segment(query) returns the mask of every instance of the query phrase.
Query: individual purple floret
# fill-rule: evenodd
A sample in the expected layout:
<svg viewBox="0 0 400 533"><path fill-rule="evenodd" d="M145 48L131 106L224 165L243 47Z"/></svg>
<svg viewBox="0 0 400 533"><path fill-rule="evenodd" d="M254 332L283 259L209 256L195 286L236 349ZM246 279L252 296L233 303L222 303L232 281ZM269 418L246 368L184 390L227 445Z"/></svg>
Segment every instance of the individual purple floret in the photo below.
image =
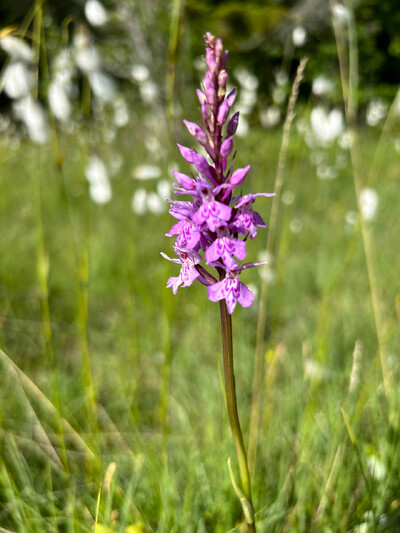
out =
<svg viewBox="0 0 400 533"><path fill-rule="evenodd" d="M274 196L266 193L250 194L234 196L235 187L241 188L250 169L250 165L234 169L235 152L233 148L233 138L238 127L239 113L235 113L229 120L230 112L236 98L236 88L226 95L228 52L224 51L221 41L208 32L205 36L205 61L208 68L201 89L196 90L199 99L202 124L184 120L186 128L199 144L205 155L191 148L178 144L182 157L195 168L195 174L190 176L177 171L172 171L178 183L174 183L175 194L192 197L187 201L170 201L170 214L178 219L166 236L177 236L174 249L180 259L171 259L162 253L163 257L182 266L179 276L169 278L167 286L176 294L179 286L187 287L197 280L208 287L208 298L215 302L225 298L229 314L234 311L237 301L245 308L252 304L255 295L239 280L239 275L243 269L259 265L252 263L240 266L235 259L242 260L246 257L246 244L248 237L255 238L258 227L266 227L263 218L251 208L257 196ZM216 269L214 276L201 263L205 260L206 266Z"/></svg>
<svg viewBox="0 0 400 533"><path fill-rule="evenodd" d="M174 249L179 258L180 259L172 259L162 252L161 254L164 258L170 261L181 265L181 270L178 277L170 277L167 284L167 287L172 287L173 294L176 294L180 285L184 286L190 286L200 275L200 274L195 267L203 260L202 256L196 252L186 250L175 245Z"/></svg>

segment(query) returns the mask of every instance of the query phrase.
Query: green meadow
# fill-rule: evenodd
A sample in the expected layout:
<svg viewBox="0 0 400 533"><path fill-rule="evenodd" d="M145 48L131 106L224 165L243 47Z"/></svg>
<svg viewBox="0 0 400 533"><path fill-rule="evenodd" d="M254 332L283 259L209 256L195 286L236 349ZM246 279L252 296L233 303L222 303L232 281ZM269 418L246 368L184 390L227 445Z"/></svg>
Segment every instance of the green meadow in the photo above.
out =
<svg viewBox="0 0 400 533"><path fill-rule="evenodd" d="M174 295L166 286L169 276L177 276L177 266L162 258L160 251L172 257L174 240L165 236L173 223L165 197L173 197L173 170L191 172L175 145L195 146L181 119L200 120L195 91L202 77L201 42L192 44L213 8L217 27L231 46L230 84L238 86L242 131L235 136L235 168L252 165L242 192L276 192L275 198L257 197L255 207L267 224L247 246L246 261L269 264L242 272L241 279L256 295L251 308L237 307L233 315L234 360L239 413L248 458L258 533L400 532L400 354L399 203L400 107L391 76L376 85L379 97L366 85L369 65L375 76L383 76L384 50L373 49L367 66L369 5L360 7L359 50L353 11L332 1L333 25L313 56L314 34L298 24L288 34L287 47L275 41L269 50L255 39L291 22L291 4L244 9L235 2L214 9L212 2L192 3L128 2L121 7L88 2L70 18L58 2L51 18L40 0L22 16L9 1L1 31L0 132L0 533L245 533L242 509L231 482L228 459L236 479L239 471L225 403L219 306L208 301L206 288L198 282ZM308 55L303 81L287 108L299 61ZM247 25L241 40L234 37L241 12ZM330 79L318 74L320 65L334 65ZM398 42L392 41L390 66L397 64ZM268 66L259 61L268 55Z"/></svg>
<svg viewBox="0 0 400 533"><path fill-rule="evenodd" d="M172 224L169 213L136 215L129 204L136 184L130 176L130 133L120 140L125 153L123 166L112 181L114 199L102 207L89 200L84 172L88 151L74 138L59 139L64 161L57 163L52 150L23 143L17 151L3 154L1 169L1 402L0 523L4 531L26 532L61 531L133 532L146 531L222 531L239 530L241 515L229 478L226 459L234 457L221 384L221 347L218 306L209 302L200 283L173 296L164 286L175 267L161 258L160 251L170 252L171 240L163 236ZM245 436L248 441L260 296L264 287L265 327L258 401L259 421L253 481L254 501L260 531L396 531L399 523L398 328L398 160L393 143L372 130L359 132L362 182L378 191L379 203L375 219L366 223L369 248L367 263L360 217L345 217L357 207L350 156L335 180L318 180L307 145L294 127L291 132L280 199L258 199L257 209L268 222L274 200L279 203L273 250L268 270L245 272L242 277L257 290L256 302L250 309L238 308L233 317L234 345L239 408ZM270 132L254 127L246 138L236 141L239 163L252 162L248 190L274 191L281 137L280 129ZM268 227L249 246L248 260L257 260L267 247ZM379 344L372 296L378 299L384 336ZM288 190L290 201L281 202Z"/></svg>

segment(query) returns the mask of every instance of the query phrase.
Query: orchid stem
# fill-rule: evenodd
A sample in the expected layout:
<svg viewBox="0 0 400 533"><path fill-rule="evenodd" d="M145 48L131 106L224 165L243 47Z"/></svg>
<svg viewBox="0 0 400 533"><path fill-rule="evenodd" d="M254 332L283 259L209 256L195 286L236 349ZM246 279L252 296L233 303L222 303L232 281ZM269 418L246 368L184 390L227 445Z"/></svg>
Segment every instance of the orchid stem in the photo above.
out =
<svg viewBox="0 0 400 533"><path fill-rule="evenodd" d="M236 395L234 370L233 353L232 326L231 316L228 312L225 300L221 300L220 305L221 327L222 331L223 359L225 384L226 400L228 415L234 442L238 461L241 483L243 492L246 499L246 510L242 502L243 508L245 515L248 532L255 532L254 512L252 503L250 479L246 453L238 414Z"/></svg>

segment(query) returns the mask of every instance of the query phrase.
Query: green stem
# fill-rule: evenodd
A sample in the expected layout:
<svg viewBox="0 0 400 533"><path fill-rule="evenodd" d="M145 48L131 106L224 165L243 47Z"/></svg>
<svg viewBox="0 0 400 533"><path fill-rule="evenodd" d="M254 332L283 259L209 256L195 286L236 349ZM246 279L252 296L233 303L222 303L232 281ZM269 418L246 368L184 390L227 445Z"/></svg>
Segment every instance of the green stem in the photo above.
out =
<svg viewBox="0 0 400 533"><path fill-rule="evenodd" d="M250 512L245 512L248 532L255 532L254 514L252 503L250 479L246 453L238 415L235 384L233 356L232 325L231 316L228 312L225 300L220 300L220 306L221 326L222 332L223 358L227 410L238 461L242 489L247 501L247 508Z"/></svg>

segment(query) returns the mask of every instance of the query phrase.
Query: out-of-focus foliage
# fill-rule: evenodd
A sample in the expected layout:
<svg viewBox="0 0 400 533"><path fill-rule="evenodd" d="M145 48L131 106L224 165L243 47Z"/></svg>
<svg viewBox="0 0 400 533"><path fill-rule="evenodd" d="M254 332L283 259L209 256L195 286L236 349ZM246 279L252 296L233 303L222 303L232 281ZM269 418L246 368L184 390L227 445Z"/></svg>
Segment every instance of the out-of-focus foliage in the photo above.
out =
<svg viewBox="0 0 400 533"><path fill-rule="evenodd" d="M293 73L299 59L305 55L310 57L306 82L302 90L305 97L309 95L312 78L319 75L338 75L336 48L334 42L329 4L328 0L278 0L266 2L254 0L244 2L215 0L181 1L181 38L192 53L188 57L200 56L202 52L201 34L208 30L223 38L226 46L235 54L238 62L245 57L247 67L256 71L261 83L259 92L268 98L273 90L271 80L276 69L283 67ZM360 82L359 99L362 104L367 104L372 97L393 98L399 81L400 61L400 39L397 34L400 23L400 10L395 9L391 0L354 0L343 4L354 16L357 28ZM103 4L113 14L107 28L93 29L103 45L105 55L116 74L124 78L124 70L128 57L126 49L130 41L137 42L140 38L126 13L133 13L141 28L151 49L159 51L151 58L158 63L154 71L162 78L169 50L159 44L165 41L169 31L172 3L159 0L117 2L109 0ZM49 24L59 25L69 15L84 20L85 3L50 0L46 4ZM19 24L33 3L29 0L14 2L4 0L0 7L0 19L2 26L14 23ZM301 44L296 42L295 31L305 32ZM333 97L334 102L340 99L340 90Z"/></svg>

